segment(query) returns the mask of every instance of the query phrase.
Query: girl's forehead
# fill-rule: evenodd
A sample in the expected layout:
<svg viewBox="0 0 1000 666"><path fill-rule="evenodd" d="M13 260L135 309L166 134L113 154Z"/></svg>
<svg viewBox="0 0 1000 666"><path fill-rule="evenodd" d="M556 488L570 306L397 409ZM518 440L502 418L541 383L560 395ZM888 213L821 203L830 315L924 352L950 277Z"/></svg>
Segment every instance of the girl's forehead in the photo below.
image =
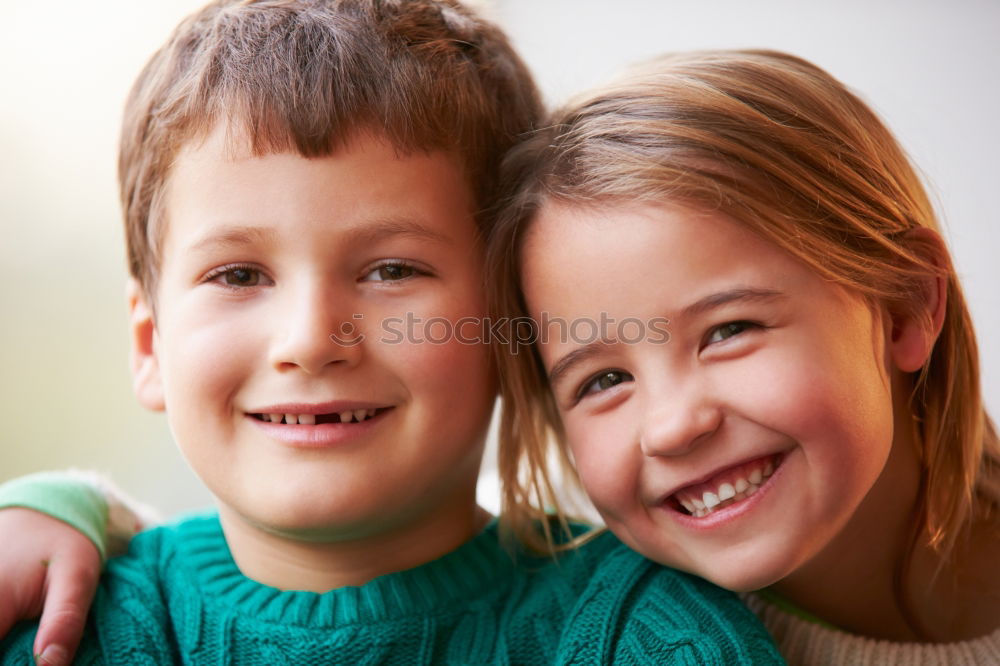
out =
<svg viewBox="0 0 1000 666"><path fill-rule="evenodd" d="M825 281L811 267L777 245L761 237L736 220L723 214L668 203L661 205L642 205L598 208L548 205L542 208L525 237L521 255L522 286L529 309L535 315L542 311L569 311L590 316L600 312L629 313L638 316L653 313L673 316L714 295L739 293L746 294L786 293L805 297L838 289Z"/></svg>

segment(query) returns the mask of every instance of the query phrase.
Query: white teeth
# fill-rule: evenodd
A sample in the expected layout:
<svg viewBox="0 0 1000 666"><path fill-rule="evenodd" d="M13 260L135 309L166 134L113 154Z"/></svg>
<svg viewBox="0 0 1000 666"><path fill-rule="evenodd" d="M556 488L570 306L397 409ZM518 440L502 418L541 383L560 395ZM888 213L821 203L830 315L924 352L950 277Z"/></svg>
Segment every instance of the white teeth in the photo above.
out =
<svg viewBox="0 0 1000 666"><path fill-rule="evenodd" d="M279 423L294 425L298 424L303 425L316 425L317 419L316 415L312 414L261 414L261 418L266 422ZM362 422L376 413L377 408L365 409L348 410L338 413L339 418L342 423Z"/></svg>
<svg viewBox="0 0 1000 666"><path fill-rule="evenodd" d="M705 492L700 499L694 498L675 498L693 517L702 517L710 514L718 508L723 508L748 498L758 492L764 479L768 478L774 471L773 462L769 461L761 468L756 468L746 477L737 478L733 483L725 482L720 484L715 492Z"/></svg>

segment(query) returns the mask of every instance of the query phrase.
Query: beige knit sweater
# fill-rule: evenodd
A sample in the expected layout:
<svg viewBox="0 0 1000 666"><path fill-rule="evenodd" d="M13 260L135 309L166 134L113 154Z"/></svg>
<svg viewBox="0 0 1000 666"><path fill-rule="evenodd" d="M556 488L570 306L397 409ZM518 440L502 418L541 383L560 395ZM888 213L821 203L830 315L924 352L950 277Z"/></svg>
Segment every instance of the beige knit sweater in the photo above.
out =
<svg viewBox="0 0 1000 666"><path fill-rule="evenodd" d="M790 666L848 666L862 665L899 666L1000 666L1000 628L985 636L972 640L943 644L903 643L872 639L820 625L793 614L754 594L744 595L744 601L759 617L772 635L778 647Z"/></svg>

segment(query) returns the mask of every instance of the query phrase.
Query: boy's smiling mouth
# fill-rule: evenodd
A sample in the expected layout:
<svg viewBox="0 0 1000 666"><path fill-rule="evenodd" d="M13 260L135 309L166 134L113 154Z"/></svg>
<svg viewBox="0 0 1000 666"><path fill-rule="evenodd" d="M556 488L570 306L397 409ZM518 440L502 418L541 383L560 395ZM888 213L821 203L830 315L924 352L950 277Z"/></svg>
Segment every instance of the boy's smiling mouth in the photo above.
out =
<svg viewBox="0 0 1000 666"><path fill-rule="evenodd" d="M316 425L340 423L361 423L391 408L383 407L381 408L366 408L350 409L317 414L309 413L252 413L251 416L261 421L278 424L293 425Z"/></svg>
<svg viewBox="0 0 1000 666"><path fill-rule="evenodd" d="M274 441L295 448L313 449L345 446L353 442L366 441L373 429L378 427L396 406L392 405L355 401L338 401L323 403L290 403L261 406L245 413L247 419Z"/></svg>
<svg viewBox="0 0 1000 666"><path fill-rule="evenodd" d="M783 460L783 454L771 454L728 468L704 481L686 486L670 494L666 500L667 506L683 514L696 518L702 518L740 502L752 496L766 483Z"/></svg>

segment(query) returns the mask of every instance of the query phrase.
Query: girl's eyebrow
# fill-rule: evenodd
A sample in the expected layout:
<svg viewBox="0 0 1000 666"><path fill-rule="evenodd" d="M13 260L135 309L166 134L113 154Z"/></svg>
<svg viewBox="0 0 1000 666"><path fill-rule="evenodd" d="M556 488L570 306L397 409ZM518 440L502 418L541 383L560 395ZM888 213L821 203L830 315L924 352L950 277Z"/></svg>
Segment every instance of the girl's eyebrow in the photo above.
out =
<svg viewBox="0 0 1000 666"><path fill-rule="evenodd" d="M763 288L746 287L732 289L710 294L683 308L679 314L680 319L703 314L711 310L736 301L753 302L767 302L788 297L784 292L778 290Z"/></svg>
<svg viewBox="0 0 1000 666"><path fill-rule="evenodd" d="M554 386L558 384L561 378L566 375L572 367L600 353L605 347L609 346L608 341L600 340L575 349L564 356L553 365L552 369L549 373L549 379L550 385Z"/></svg>
<svg viewBox="0 0 1000 666"><path fill-rule="evenodd" d="M680 312L679 317L684 318L700 315L733 302L767 302L787 298L787 294L779 290L763 288L743 287L710 294L684 307ZM597 355L608 347L618 343L614 340L601 339L572 350L556 362L549 373L549 381L552 386L557 385L561 378L567 374L571 368Z"/></svg>

